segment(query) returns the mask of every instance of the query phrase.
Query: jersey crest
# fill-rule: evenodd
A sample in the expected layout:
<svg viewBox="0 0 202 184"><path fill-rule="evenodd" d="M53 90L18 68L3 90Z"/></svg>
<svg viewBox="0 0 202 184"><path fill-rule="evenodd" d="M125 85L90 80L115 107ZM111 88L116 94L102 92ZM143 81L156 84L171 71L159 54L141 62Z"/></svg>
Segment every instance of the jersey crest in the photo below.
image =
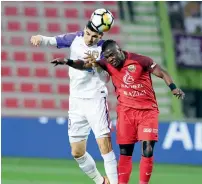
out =
<svg viewBox="0 0 202 184"><path fill-rule="evenodd" d="M128 66L128 71L131 72L135 72L136 68L137 67L133 64Z"/></svg>

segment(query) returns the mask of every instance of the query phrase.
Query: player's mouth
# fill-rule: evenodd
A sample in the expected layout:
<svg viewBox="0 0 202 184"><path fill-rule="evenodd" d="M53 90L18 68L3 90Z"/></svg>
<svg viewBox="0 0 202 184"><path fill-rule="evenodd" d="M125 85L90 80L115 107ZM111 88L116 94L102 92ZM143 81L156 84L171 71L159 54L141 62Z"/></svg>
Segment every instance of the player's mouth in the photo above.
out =
<svg viewBox="0 0 202 184"><path fill-rule="evenodd" d="M115 67L115 68L119 68L121 65L122 61L120 60L115 60L111 62L111 65Z"/></svg>
<svg viewBox="0 0 202 184"><path fill-rule="evenodd" d="M112 64L115 68L117 64L116 60L112 60L111 62L110 60L111 66Z"/></svg>

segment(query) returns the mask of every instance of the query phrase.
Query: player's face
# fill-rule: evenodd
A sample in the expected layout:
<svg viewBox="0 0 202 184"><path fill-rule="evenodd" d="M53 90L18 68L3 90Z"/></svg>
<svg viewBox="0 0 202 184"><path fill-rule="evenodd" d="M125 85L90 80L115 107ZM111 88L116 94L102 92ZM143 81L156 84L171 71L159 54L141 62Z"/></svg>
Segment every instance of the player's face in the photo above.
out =
<svg viewBox="0 0 202 184"><path fill-rule="evenodd" d="M85 28L84 31L84 41L87 46L92 46L98 43L98 42L102 37L102 35L96 32L94 32L87 28Z"/></svg>
<svg viewBox="0 0 202 184"><path fill-rule="evenodd" d="M123 63L125 59L125 56L123 52L119 46L118 45L115 45L108 47L103 53L104 56L108 63L109 63L116 68L120 68L118 67L122 66Z"/></svg>

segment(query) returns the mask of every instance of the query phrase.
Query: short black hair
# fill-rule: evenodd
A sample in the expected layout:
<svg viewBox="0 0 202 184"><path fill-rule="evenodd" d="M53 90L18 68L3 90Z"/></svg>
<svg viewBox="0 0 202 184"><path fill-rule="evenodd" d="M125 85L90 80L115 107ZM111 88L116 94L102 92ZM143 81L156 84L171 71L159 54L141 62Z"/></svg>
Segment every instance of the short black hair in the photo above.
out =
<svg viewBox="0 0 202 184"><path fill-rule="evenodd" d="M103 32L100 32L93 27L91 21L88 21L87 25L86 26L87 28L94 32L101 34L103 34Z"/></svg>
<svg viewBox="0 0 202 184"><path fill-rule="evenodd" d="M110 46L117 44L116 41L110 39L108 40L107 40L103 43L102 48L102 52L103 52Z"/></svg>

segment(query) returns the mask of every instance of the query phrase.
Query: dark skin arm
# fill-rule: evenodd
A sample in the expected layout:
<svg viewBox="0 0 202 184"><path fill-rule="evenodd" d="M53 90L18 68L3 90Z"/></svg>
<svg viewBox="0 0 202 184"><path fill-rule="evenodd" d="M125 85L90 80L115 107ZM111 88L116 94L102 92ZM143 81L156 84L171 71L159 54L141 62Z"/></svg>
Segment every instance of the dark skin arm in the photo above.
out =
<svg viewBox="0 0 202 184"><path fill-rule="evenodd" d="M66 58L58 58L54 59L49 63L54 64L54 66L61 65L68 65L76 69L83 70L88 69L92 69L92 64L89 64L89 63L82 60L71 60L74 61L70 64L69 65Z"/></svg>
<svg viewBox="0 0 202 184"><path fill-rule="evenodd" d="M151 73L158 77L163 79L168 86L172 83L173 83L173 81L171 77L168 73L168 72L163 69L157 64L156 65ZM185 95L185 94L181 89L177 88L172 90L172 94L178 98L179 100L179 98L184 99Z"/></svg>
<svg viewBox="0 0 202 184"><path fill-rule="evenodd" d="M96 67L100 69L102 68L96 63L96 59L91 55L89 53L85 53L86 55L86 57L84 57L84 60L71 60L74 62L70 64L66 61L69 59L65 58L57 58L51 61L50 63L54 64L54 66L61 65L68 65L76 69L82 70L91 69L93 68L91 67Z"/></svg>

